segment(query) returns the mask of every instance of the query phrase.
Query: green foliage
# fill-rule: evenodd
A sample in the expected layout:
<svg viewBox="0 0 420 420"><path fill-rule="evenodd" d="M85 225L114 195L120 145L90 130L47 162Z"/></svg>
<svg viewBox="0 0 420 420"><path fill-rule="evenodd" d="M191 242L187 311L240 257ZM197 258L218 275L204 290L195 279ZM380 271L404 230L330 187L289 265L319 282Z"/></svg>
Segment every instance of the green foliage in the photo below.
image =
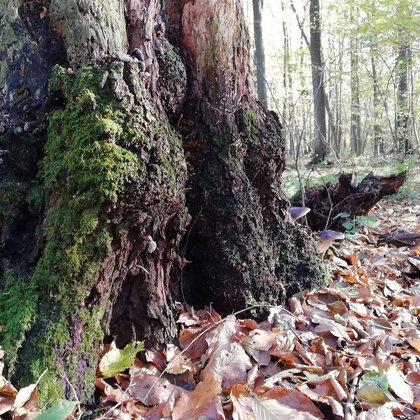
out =
<svg viewBox="0 0 420 420"><path fill-rule="evenodd" d="M342 225L348 233L358 233L359 228L362 226L369 227L373 227L377 226L379 222L378 218L369 215L363 216L356 216L352 218L350 214L346 213L340 213L335 216L333 220L342 219Z"/></svg>

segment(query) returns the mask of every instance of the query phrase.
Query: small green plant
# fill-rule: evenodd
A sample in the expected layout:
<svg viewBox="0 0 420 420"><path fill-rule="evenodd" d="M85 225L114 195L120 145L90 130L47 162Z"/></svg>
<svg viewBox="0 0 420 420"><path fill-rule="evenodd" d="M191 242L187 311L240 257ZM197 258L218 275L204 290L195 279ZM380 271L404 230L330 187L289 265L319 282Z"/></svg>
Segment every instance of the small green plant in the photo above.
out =
<svg viewBox="0 0 420 420"><path fill-rule="evenodd" d="M368 227L376 227L380 222L377 217L367 215L363 216L356 216L352 218L349 213L342 212L336 215L332 220L342 219L342 226L346 229L347 233L359 233L359 228L363 226Z"/></svg>

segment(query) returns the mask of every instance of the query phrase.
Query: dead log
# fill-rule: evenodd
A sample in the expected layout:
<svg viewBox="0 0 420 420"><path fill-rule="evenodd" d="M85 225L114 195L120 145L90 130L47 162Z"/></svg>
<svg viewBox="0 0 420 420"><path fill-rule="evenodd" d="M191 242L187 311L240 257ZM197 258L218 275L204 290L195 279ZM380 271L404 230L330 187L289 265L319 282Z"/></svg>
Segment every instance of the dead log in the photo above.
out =
<svg viewBox="0 0 420 420"><path fill-rule="evenodd" d="M409 246L414 246L420 242L420 233L411 233L404 230L397 230L389 233L381 234L378 238L378 244L391 244L398 247Z"/></svg>
<svg viewBox="0 0 420 420"><path fill-rule="evenodd" d="M383 197L391 195L397 192L406 180L407 172L406 171L389 176L377 176L370 172L358 185L354 174L346 173L341 174L337 183L335 184L328 183L324 186L320 188L310 187L305 189L305 206L311 208L312 211L307 215L308 224L312 230L316 231L326 229L344 230L343 223L356 216L366 216L376 203L380 201ZM302 205L302 200L299 194L292 199L292 206ZM349 215L347 219L344 217L337 217L340 213Z"/></svg>

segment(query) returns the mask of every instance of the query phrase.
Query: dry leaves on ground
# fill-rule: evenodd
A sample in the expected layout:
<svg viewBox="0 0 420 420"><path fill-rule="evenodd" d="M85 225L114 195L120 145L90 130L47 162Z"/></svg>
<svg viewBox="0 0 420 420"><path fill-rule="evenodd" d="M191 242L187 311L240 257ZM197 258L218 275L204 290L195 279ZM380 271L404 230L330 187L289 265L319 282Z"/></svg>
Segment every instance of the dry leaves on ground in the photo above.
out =
<svg viewBox="0 0 420 420"><path fill-rule="evenodd" d="M270 315L264 322L230 316L223 319L211 307L198 311L186 307L179 317L180 330L178 345L168 344L165 351L144 350L140 361L135 355L142 349L141 343L132 343L124 349L107 348L98 369L104 373L95 379L100 395L99 418L119 419L235 419L337 419L378 420L410 418L420 420L420 245L401 247L375 245L378 235L400 228L395 222L404 223L405 231L420 232L420 201L410 200L402 203L387 202L376 209L377 222L368 228L360 226L360 235L353 235L327 257L333 277L328 286L319 290L305 291L289 299L287 307L271 308ZM2 375L0 370L0 415L23 420L34 418L39 415L36 384L17 391ZM65 418L75 411L78 401L63 401L42 415L41 419Z"/></svg>
<svg viewBox="0 0 420 420"><path fill-rule="evenodd" d="M195 311L189 307L181 314L178 321L182 328L179 337L179 347L170 344L165 352L146 351L142 362L136 359L124 380L119 373L110 386L101 378L97 379L106 416L121 419L131 418L158 419L162 418L185 419L203 418L244 420L249 419L369 419L420 418L420 333L419 326L420 304L420 246L398 248L374 245L379 234L392 231L396 220L404 222L404 229L417 233L420 229L420 202L410 199L405 204L389 202L376 209L377 222L370 229L360 225L361 235L352 236L328 257L333 277L328 286L320 290L305 291L290 299L287 307L272 308L268 321L258 323L251 319L238 319L231 315L224 319L211 308ZM110 402L117 404L116 408L108 407Z"/></svg>

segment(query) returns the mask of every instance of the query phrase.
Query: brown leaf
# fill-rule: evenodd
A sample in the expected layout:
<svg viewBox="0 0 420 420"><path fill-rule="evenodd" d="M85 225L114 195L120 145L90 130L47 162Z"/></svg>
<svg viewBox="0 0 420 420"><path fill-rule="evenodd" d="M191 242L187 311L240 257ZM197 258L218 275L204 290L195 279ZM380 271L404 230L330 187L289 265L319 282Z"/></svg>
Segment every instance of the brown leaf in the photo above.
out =
<svg viewBox="0 0 420 420"><path fill-rule="evenodd" d="M406 402L412 404L414 400L414 396L410 386L405 381L403 374L399 371L394 364L387 372L387 377L388 383L393 392L400 398Z"/></svg>
<svg viewBox="0 0 420 420"><path fill-rule="evenodd" d="M96 378L95 382L95 386L99 389L103 391L104 396L102 400L102 402L106 402L110 401L113 402L117 402L117 403L128 399L128 395L123 392L121 388L114 388L109 384L102 378Z"/></svg>
<svg viewBox="0 0 420 420"><path fill-rule="evenodd" d="M273 399L286 406L302 412L306 412L318 418L324 418L322 413L306 395L295 389L287 387L277 387L268 391L261 395L261 397Z"/></svg>
<svg viewBox="0 0 420 420"><path fill-rule="evenodd" d="M213 353L202 373L205 375L209 374L220 382L224 388L228 388L235 383L240 382L245 382L247 379L247 371L252 368L252 365L249 357L241 345L235 342L231 343L227 342L226 344L220 346L215 353Z"/></svg>
<svg viewBox="0 0 420 420"><path fill-rule="evenodd" d="M277 401L273 399L259 398L253 398L251 401L251 407L256 419L265 419L269 420L280 419L308 420L316 420L320 417L316 417L308 413L299 411L282 404Z"/></svg>
<svg viewBox="0 0 420 420"><path fill-rule="evenodd" d="M222 390L219 381L210 375L204 375L203 380L199 382L194 390L190 392L184 392L177 400L172 413L172 419L176 420L195 419L201 416L208 417L214 419L225 419L222 408L218 396Z"/></svg>
<svg viewBox="0 0 420 420"><path fill-rule="evenodd" d="M418 340L407 340L410 345L418 352L420 353L420 339L416 339Z"/></svg>
<svg viewBox="0 0 420 420"><path fill-rule="evenodd" d="M179 344L181 349L186 349L188 346L188 350L184 353L193 360L198 359L204 354L208 347L205 334L199 337L199 335L203 332L203 328L190 328L184 330L180 332L179 339Z"/></svg>
<svg viewBox="0 0 420 420"><path fill-rule="evenodd" d="M334 414L341 417L344 417L343 405L332 397L324 394L319 394L310 389L306 384L299 384L295 387L309 397L312 401L321 402L326 404L330 406Z"/></svg>
<svg viewBox="0 0 420 420"><path fill-rule="evenodd" d="M139 401L148 406L161 404L166 402L173 407L176 398L177 398L185 391L169 382L168 380L154 376L140 373L135 375L132 380L132 384L128 389L129 395L134 399Z"/></svg>

